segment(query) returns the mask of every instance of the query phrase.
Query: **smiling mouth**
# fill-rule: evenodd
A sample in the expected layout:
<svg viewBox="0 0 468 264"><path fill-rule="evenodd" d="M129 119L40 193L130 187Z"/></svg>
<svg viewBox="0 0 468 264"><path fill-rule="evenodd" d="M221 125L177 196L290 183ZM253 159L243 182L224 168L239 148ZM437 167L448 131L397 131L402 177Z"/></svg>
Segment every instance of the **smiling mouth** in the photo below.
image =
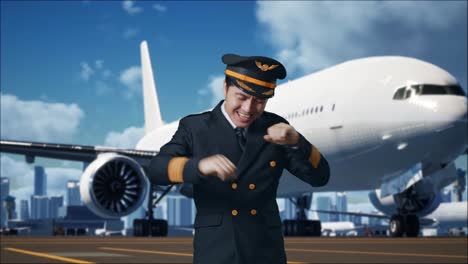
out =
<svg viewBox="0 0 468 264"><path fill-rule="evenodd" d="M247 121L251 120L253 118L253 114L246 114L238 112L237 113L240 118L242 122L243 120L244 122Z"/></svg>

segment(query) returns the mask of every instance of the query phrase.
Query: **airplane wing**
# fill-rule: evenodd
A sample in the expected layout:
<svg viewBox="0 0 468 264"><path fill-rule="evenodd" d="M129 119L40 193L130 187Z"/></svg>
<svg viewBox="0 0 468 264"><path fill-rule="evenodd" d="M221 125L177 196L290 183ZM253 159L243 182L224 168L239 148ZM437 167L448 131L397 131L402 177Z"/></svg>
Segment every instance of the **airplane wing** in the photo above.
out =
<svg viewBox="0 0 468 264"><path fill-rule="evenodd" d="M86 162L90 162L97 158L98 154L109 153L115 153L127 156L134 159L136 161L143 167L147 166L152 158L157 155L158 151L150 151L130 149L125 149L109 147L62 144L49 143L33 142L20 141L0 140L0 152L25 155L27 163L33 163L35 156L40 157L75 161Z"/></svg>
<svg viewBox="0 0 468 264"><path fill-rule="evenodd" d="M354 216L358 216L375 218L386 219L390 219L390 217L386 215L377 214L367 213L356 212L342 211L324 210L320 210L310 209L310 211L319 213L332 214L345 215Z"/></svg>

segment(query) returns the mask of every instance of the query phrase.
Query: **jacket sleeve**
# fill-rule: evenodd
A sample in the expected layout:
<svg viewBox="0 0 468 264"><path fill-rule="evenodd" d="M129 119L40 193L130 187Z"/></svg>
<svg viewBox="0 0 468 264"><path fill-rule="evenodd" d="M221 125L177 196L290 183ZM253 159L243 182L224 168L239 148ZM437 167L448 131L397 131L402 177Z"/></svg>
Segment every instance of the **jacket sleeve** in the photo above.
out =
<svg viewBox="0 0 468 264"><path fill-rule="evenodd" d="M310 143L299 133L300 136L299 143L294 147L285 146L287 160L286 169L294 175L312 186L317 187L324 186L328 182L330 175L330 170L328 162L315 146Z"/></svg>
<svg viewBox="0 0 468 264"><path fill-rule="evenodd" d="M167 185L177 183L192 183L194 184L200 181L200 174L198 168L199 159L192 157L192 139L191 134L184 119L183 118L180 122L177 130L173 136L170 142L166 143L160 150L159 154L151 160L150 164L147 170L147 174L151 182L158 185Z"/></svg>

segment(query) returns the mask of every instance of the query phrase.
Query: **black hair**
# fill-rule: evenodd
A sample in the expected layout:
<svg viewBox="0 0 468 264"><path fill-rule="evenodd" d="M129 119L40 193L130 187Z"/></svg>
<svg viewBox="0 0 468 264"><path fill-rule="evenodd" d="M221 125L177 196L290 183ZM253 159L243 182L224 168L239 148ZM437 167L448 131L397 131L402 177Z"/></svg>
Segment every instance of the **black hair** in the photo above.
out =
<svg viewBox="0 0 468 264"><path fill-rule="evenodd" d="M226 85L228 88L233 85L234 86L238 86L234 83L234 79L231 77L227 75L226 74L225 79Z"/></svg>

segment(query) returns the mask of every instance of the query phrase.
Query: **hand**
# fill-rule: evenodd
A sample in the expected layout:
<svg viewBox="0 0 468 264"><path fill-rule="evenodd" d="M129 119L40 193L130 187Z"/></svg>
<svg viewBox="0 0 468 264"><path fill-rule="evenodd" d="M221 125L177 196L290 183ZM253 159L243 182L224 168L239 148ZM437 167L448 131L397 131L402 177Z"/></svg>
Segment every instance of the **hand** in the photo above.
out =
<svg viewBox="0 0 468 264"><path fill-rule="evenodd" d="M294 145L298 144L299 140L300 137L298 132L290 125L285 123L278 123L268 128L267 131L268 134L264 136L264 140L275 144L286 145Z"/></svg>
<svg viewBox="0 0 468 264"><path fill-rule="evenodd" d="M221 154L217 154L204 158L199 161L198 168L202 175L215 175L223 181L231 181L237 178L236 171L236 167L228 158Z"/></svg>

